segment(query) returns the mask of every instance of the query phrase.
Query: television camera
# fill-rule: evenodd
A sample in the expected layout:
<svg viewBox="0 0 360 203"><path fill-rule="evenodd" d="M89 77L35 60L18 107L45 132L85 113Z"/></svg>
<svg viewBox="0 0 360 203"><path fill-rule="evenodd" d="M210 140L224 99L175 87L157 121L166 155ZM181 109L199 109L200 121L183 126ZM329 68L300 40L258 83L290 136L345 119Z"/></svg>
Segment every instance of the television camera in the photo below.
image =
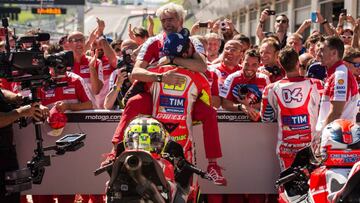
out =
<svg viewBox="0 0 360 203"><path fill-rule="evenodd" d="M9 24L7 19L3 17L2 22L5 40L6 41L5 52L0 53L0 78L4 78L11 82L19 82L22 90L31 89L31 97L24 100L22 105L38 102L38 88L43 88L48 89L68 85L65 83L61 83L51 76L49 67L56 69L61 69L72 66L74 62L72 52L68 51L45 56L41 48L41 42L49 40L50 36L48 33L39 33L33 36L26 36L18 38L14 37L16 42L14 50L10 48L9 34L8 29ZM31 189L32 183L37 184L41 184L46 166L50 166L50 155L45 155L45 151L53 150L58 155L62 155L68 151L75 151L84 145L85 134L73 134L67 135L57 141L55 146L43 147L43 139L41 133L41 126L42 122L33 122L35 126L36 142L37 148L34 150L35 154L30 162L29 160L26 168L5 173L6 182L5 183L7 192L11 193ZM20 118L20 127L26 127L27 121ZM24 43L32 45L27 49L21 48Z"/></svg>

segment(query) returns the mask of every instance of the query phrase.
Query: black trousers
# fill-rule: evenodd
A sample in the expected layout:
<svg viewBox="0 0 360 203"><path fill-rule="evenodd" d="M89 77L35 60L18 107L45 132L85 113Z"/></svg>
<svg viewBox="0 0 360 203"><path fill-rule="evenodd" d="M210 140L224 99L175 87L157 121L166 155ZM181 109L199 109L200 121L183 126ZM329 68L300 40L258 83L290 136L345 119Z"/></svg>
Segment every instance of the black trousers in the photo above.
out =
<svg viewBox="0 0 360 203"><path fill-rule="evenodd" d="M19 169L19 166L17 158L16 151L14 146L10 146L9 148L0 148L0 202L3 203L20 203L20 193L16 193L6 194L5 185L5 172Z"/></svg>

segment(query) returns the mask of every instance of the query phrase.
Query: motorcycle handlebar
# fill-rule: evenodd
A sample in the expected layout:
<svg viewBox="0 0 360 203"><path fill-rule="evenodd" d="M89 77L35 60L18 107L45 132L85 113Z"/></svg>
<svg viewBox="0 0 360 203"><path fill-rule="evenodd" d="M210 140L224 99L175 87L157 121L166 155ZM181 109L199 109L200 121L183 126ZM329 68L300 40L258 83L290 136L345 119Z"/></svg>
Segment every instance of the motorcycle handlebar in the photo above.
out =
<svg viewBox="0 0 360 203"><path fill-rule="evenodd" d="M205 172L202 170L198 168L192 164L188 163L187 161L183 159L184 160L179 161L178 166L180 170L187 170L191 172L192 173L196 174L205 179L212 180L209 176L207 172Z"/></svg>
<svg viewBox="0 0 360 203"><path fill-rule="evenodd" d="M284 184L293 180L298 176L298 172L294 171L294 172L288 175L277 180L275 184L277 185L275 186L279 186Z"/></svg>

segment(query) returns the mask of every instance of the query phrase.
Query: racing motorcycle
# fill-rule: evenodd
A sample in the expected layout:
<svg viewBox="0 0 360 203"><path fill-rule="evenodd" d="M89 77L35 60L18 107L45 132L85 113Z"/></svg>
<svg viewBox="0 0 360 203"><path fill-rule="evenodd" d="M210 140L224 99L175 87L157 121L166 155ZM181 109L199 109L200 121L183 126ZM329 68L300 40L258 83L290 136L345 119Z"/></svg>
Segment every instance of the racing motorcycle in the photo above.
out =
<svg viewBox="0 0 360 203"><path fill-rule="evenodd" d="M184 156L183 150L181 145L173 141L168 141L164 144L164 138L161 134L161 129L158 134L153 132L149 133L139 130L143 133L128 133L134 128L125 131L125 135L129 137L124 139L125 145L119 144L117 152L116 159L108 164L96 170L94 175L98 175L106 171L110 174L110 179L107 184L106 191L107 203L134 203L143 202L170 203L174 202L179 203L183 203L188 202L188 198L192 191L191 182L194 173L203 178L213 181L210 175L187 161ZM155 125L161 126L160 122L150 117L151 125ZM144 127L144 117L140 122ZM136 119L129 124L130 125L136 121ZM155 127L150 128L155 130Z"/></svg>
<svg viewBox="0 0 360 203"><path fill-rule="evenodd" d="M323 132L321 145L322 149L322 162L316 159L310 146L304 148L298 152L291 166L280 173L280 177L276 183L276 185L280 191L279 202L284 203L338 203L342 202L351 203L360 203L360 152L359 148L360 140L360 127L356 124L346 120L338 119L326 126Z"/></svg>

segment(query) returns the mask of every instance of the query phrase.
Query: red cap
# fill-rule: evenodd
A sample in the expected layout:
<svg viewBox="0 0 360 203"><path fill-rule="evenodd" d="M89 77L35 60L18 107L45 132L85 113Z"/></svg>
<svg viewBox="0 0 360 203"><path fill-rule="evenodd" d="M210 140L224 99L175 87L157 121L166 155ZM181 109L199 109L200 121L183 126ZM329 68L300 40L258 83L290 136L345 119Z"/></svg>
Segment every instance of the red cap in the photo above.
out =
<svg viewBox="0 0 360 203"><path fill-rule="evenodd" d="M55 106L50 110L50 116L49 114L48 122L51 128L55 129L59 129L64 127L66 125L67 121L67 116L63 113L59 112Z"/></svg>

